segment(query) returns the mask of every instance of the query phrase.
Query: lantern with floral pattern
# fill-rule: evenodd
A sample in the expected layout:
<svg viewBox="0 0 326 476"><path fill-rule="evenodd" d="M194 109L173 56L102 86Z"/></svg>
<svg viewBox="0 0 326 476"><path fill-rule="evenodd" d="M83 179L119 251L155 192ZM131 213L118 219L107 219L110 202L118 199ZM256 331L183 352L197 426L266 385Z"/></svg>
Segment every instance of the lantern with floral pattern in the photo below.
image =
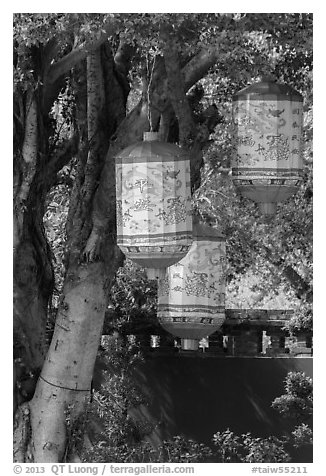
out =
<svg viewBox="0 0 326 476"><path fill-rule="evenodd" d="M158 133L149 132L144 134L144 141L131 145L118 154L116 158L117 223L117 244L126 256L147 269L148 278L153 279L164 274L165 268L179 261L188 251L192 242L192 223L190 177L190 160L186 152L176 145L159 141Z"/></svg>
<svg viewBox="0 0 326 476"><path fill-rule="evenodd" d="M158 319L163 328L172 334L181 338L181 345L183 350L196 350L201 339L211 334L220 328L225 318L225 239L217 230L209 226L196 223L193 230L193 243L188 253L180 262L169 267L164 278L160 279L158 283Z"/></svg>
<svg viewBox="0 0 326 476"><path fill-rule="evenodd" d="M236 188L242 195L258 203L259 208L263 214L275 214L276 203L285 201L296 192L301 182L303 165L301 137L302 133L302 116L303 98L297 91L285 84L278 84L269 77L264 77L261 81L246 88L237 93L233 99L233 117L235 129L235 152L232 163L232 169L233 181Z"/></svg>

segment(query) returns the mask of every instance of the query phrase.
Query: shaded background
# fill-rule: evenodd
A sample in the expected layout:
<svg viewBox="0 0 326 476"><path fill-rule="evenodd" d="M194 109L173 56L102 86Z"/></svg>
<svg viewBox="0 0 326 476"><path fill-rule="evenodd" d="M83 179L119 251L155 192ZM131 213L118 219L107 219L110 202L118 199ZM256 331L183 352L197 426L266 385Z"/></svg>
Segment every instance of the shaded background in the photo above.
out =
<svg viewBox="0 0 326 476"><path fill-rule="evenodd" d="M251 432L254 437L279 436L290 433L296 424L282 417L270 407L273 400L284 393L284 379L289 371L304 371L306 375L312 377L313 365L313 358L275 358L223 357L186 354L182 356L147 356L145 362L139 364L135 370L135 380L150 401L149 406L144 416L140 407L133 416L141 418L149 415L157 422L161 437L170 437L174 435L183 435L211 446L211 441L214 433L228 429L237 434ZM312 448L307 446L291 453L293 462L312 462ZM308 423L312 426L312 421Z"/></svg>

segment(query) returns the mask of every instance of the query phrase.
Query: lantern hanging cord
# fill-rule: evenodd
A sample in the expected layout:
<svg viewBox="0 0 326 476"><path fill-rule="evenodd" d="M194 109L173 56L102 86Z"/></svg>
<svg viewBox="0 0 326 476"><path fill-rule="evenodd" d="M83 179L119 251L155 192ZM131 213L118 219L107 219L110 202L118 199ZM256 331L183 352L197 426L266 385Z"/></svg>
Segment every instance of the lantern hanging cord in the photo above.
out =
<svg viewBox="0 0 326 476"><path fill-rule="evenodd" d="M150 72L148 85L147 89L147 93L148 113L148 119L150 127L150 132L154 131L153 130L152 120L151 111L151 107L150 90L152 82L154 69L155 66L156 54L155 52L153 62ZM148 55L147 58L147 69L149 72L149 64Z"/></svg>

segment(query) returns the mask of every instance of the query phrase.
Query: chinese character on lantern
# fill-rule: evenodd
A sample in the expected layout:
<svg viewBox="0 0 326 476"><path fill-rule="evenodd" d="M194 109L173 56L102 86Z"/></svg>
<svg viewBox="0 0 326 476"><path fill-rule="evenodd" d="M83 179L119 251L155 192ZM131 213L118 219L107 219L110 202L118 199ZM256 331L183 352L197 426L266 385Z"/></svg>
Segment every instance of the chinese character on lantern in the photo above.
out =
<svg viewBox="0 0 326 476"><path fill-rule="evenodd" d="M302 180L303 161L302 156L302 119L303 97L289 85L279 84L269 78L263 78L261 81L246 88L237 93L233 99L233 118L235 129L235 152L232 162L232 169L233 181L236 188L243 196L257 202L262 214L275 214L276 203L285 201L297 191Z"/></svg>
<svg viewBox="0 0 326 476"><path fill-rule="evenodd" d="M183 350L196 350L201 339L210 335L221 327L225 319L225 239L217 230L209 226L196 223L193 230L193 243L188 253L180 262L169 267L164 278L160 279L158 283L158 319L163 328L172 334L181 338L181 345Z"/></svg>
<svg viewBox="0 0 326 476"><path fill-rule="evenodd" d="M131 145L118 154L116 158L117 225L117 244L126 256L147 269L148 278L152 279L164 274L165 268L179 261L188 251L192 242L192 226L190 172L190 162L188 154L176 145L159 141L158 133L150 132L144 134L144 141Z"/></svg>

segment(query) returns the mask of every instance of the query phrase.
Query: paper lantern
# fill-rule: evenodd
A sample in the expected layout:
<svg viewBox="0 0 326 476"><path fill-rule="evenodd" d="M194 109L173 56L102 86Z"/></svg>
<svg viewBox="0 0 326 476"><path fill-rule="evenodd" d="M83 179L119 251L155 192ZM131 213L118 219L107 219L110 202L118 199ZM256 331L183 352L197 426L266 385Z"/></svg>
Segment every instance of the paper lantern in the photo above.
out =
<svg viewBox="0 0 326 476"><path fill-rule="evenodd" d="M288 85L276 83L269 78L263 78L261 81L246 88L237 93L233 99L233 117L235 129L235 152L232 163L232 172L234 185L240 194L258 203L262 214L274 214L276 209L276 203L285 201L296 192L301 183L303 163L302 154L302 114L303 100L301 95Z"/></svg>
<svg viewBox="0 0 326 476"><path fill-rule="evenodd" d="M147 268L148 278L153 279L163 274L165 268L179 261L188 251L192 242L192 222L190 176L190 162L188 154L176 145L159 141L157 133L150 132L144 134L144 141L136 143L124 149L116 158L117 223L117 243L125 255L143 267Z"/></svg>
<svg viewBox="0 0 326 476"><path fill-rule="evenodd" d="M169 267L164 278L160 279L158 283L158 319L163 328L172 334L181 338L181 347L186 350L196 350L201 339L211 334L220 328L225 318L225 240L217 230L209 226L196 223L193 230L193 243L188 253L180 262Z"/></svg>

